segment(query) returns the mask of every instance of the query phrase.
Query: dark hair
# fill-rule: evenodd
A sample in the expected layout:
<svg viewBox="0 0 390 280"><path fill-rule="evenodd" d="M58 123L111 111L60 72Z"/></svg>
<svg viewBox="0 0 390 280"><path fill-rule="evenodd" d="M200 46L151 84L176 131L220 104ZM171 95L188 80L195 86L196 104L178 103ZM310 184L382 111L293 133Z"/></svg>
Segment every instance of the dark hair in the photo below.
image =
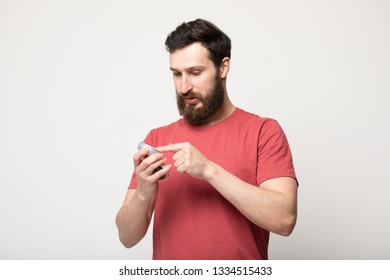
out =
<svg viewBox="0 0 390 280"><path fill-rule="evenodd" d="M231 42L230 38L211 22L201 19L197 19L189 22L185 22L180 25L166 37L165 45L168 52L172 53L193 43L198 42L202 43L203 46L208 49L210 58L212 60L216 67L219 67L224 57L231 57Z"/></svg>

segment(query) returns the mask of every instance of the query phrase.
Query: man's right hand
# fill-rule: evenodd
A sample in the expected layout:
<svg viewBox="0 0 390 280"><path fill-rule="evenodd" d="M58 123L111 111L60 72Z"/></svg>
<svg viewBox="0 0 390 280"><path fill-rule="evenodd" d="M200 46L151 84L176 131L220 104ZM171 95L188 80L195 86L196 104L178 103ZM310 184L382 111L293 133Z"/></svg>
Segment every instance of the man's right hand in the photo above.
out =
<svg viewBox="0 0 390 280"><path fill-rule="evenodd" d="M146 148L138 151L133 157L134 164L134 168L137 180L138 186L138 190L143 196L149 197L156 192L159 178L160 178L167 174L171 168L171 165L167 165L155 173L154 171L158 168L164 165L167 160L162 153L153 154L148 157L148 149Z"/></svg>

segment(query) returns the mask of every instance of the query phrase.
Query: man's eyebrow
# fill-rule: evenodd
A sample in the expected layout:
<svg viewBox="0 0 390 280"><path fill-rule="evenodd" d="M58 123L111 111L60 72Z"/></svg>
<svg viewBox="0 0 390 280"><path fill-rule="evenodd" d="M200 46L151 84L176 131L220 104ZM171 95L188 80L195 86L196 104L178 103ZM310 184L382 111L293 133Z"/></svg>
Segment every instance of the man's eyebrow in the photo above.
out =
<svg viewBox="0 0 390 280"><path fill-rule="evenodd" d="M198 65L200 66L195 66L189 67L184 69L184 71L200 70L206 69L206 67L204 66L202 66ZM181 70L171 67L170 66L170 70L173 71L179 71Z"/></svg>

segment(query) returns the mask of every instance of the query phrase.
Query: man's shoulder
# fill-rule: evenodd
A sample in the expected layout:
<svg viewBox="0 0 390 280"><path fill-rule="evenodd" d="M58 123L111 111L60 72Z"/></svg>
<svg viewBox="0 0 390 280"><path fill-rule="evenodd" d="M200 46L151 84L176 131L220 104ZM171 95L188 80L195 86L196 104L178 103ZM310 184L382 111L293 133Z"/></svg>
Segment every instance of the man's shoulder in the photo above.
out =
<svg viewBox="0 0 390 280"><path fill-rule="evenodd" d="M259 126L266 125L274 125L278 123L276 120L270 117L266 117L253 113L246 111L240 108L237 108L238 112L237 116L237 120L242 123L248 122L246 123L254 125L261 125Z"/></svg>

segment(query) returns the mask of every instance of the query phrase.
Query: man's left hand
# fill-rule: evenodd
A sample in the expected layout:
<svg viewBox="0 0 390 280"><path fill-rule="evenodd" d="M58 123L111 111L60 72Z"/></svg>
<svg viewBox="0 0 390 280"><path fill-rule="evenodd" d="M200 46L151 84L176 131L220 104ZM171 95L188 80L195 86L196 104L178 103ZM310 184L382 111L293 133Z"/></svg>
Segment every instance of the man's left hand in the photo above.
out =
<svg viewBox="0 0 390 280"><path fill-rule="evenodd" d="M193 177L200 179L206 179L208 173L214 164L209 160L204 155L188 142L172 144L166 146L156 147L161 152L173 152L174 154L172 158L174 161L174 165L179 173L187 173Z"/></svg>

